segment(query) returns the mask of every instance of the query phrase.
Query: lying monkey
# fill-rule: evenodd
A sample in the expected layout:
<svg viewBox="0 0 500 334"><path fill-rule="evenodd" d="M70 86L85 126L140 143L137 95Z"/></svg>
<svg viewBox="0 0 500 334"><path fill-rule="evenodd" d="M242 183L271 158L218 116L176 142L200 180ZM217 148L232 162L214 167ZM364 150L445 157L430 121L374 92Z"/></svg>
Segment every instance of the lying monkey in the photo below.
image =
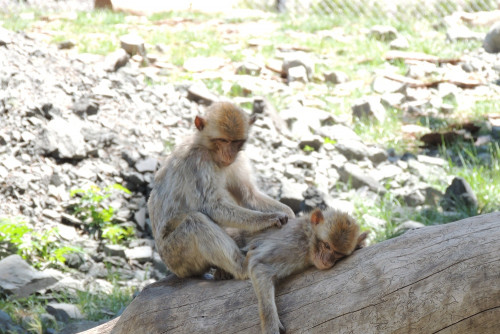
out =
<svg viewBox="0 0 500 334"><path fill-rule="evenodd" d="M360 229L352 217L347 214L331 209L323 211L316 209L306 216L290 220L282 229L269 229L252 238L247 245L248 250L247 257L249 275L258 299L258 304L261 321L262 332L267 334L285 333L285 329L279 319L275 299L275 281L295 273L300 272L313 265L320 270L331 269L338 260L351 254L354 250L363 247L367 232L360 233Z"/></svg>

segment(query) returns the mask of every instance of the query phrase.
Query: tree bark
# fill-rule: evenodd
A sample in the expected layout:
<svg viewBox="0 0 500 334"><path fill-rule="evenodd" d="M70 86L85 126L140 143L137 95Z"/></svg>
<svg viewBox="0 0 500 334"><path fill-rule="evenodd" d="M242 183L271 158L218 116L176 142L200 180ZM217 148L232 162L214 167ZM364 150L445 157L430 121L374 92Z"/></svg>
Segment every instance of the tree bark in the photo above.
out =
<svg viewBox="0 0 500 334"><path fill-rule="evenodd" d="M280 282L277 292L277 304L281 320L289 333L441 333L483 333L499 333L500 323L500 211L452 223L412 230L396 238L357 251L330 270L322 271L311 269ZM256 296L249 281L213 281L198 279L180 279L170 276L145 288L126 309L120 318L85 332L85 334L102 333L124 334L141 333L260 333Z"/></svg>

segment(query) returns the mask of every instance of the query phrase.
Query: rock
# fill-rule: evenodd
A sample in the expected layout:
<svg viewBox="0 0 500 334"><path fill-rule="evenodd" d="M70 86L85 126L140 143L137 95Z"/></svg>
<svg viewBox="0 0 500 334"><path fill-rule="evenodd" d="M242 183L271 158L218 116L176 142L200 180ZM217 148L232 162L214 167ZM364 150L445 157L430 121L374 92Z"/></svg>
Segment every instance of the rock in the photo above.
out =
<svg viewBox="0 0 500 334"><path fill-rule="evenodd" d="M382 94L391 93L404 92L406 85L403 83L393 80L387 78L383 76L376 76L372 82L371 87L373 91Z"/></svg>
<svg viewBox="0 0 500 334"><path fill-rule="evenodd" d="M146 216L147 210L144 206L134 213L134 219L136 223L140 228L140 229L144 231L146 228Z"/></svg>
<svg viewBox="0 0 500 334"><path fill-rule="evenodd" d="M18 255L11 255L0 260L0 288L8 294L12 294L17 298L22 298L30 296L32 293L37 292L46 288L57 282L57 279L51 275L44 272L36 271Z"/></svg>
<svg viewBox="0 0 500 334"><path fill-rule="evenodd" d="M288 83L295 82L299 82L306 83L309 81L307 73L307 69L303 66L299 65L300 66L296 66L288 68L287 75L287 81Z"/></svg>
<svg viewBox="0 0 500 334"><path fill-rule="evenodd" d="M99 109L99 104L95 101L87 97L84 97L74 103L73 107L73 111L79 116L81 117L85 115L89 116L97 114L97 113Z"/></svg>
<svg viewBox="0 0 500 334"><path fill-rule="evenodd" d="M81 124L75 121L76 120L67 121L61 118L55 118L49 122L45 129L42 132L40 144L42 151L46 154L53 155L60 159L81 159L85 157L86 153L84 137L81 133Z"/></svg>
<svg viewBox="0 0 500 334"><path fill-rule="evenodd" d="M369 36L378 40L388 42L395 40L398 36L398 32L395 28L391 26L375 25L370 29Z"/></svg>
<svg viewBox="0 0 500 334"><path fill-rule="evenodd" d="M389 46L391 50L405 50L409 49L410 46L408 41L405 37L401 36L398 37L390 42Z"/></svg>
<svg viewBox="0 0 500 334"><path fill-rule="evenodd" d="M385 118L385 114L386 112L384 107L381 103L379 97L373 97L367 97L355 100L352 106L353 117L362 119L365 118L369 118L373 117L379 121L379 122L383 122Z"/></svg>
<svg viewBox="0 0 500 334"><path fill-rule="evenodd" d="M10 333L23 334L28 332L19 326L15 325L13 321L9 315L5 312L1 310L0 311L0 333Z"/></svg>
<svg viewBox="0 0 500 334"><path fill-rule="evenodd" d="M108 9L112 10L113 8L112 1L110 0L94 0L94 8L97 9Z"/></svg>
<svg viewBox="0 0 500 334"><path fill-rule="evenodd" d="M75 334L80 333L95 327L105 322L107 320L97 321L82 320L78 321L72 322L66 325L58 334Z"/></svg>
<svg viewBox="0 0 500 334"><path fill-rule="evenodd" d="M187 91L188 93L187 98L192 101L203 104L209 105L215 102L219 101L219 97L213 93L201 82L197 82L189 87Z"/></svg>
<svg viewBox="0 0 500 334"><path fill-rule="evenodd" d="M56 323L57 321L53 315L46 313L42 313L39 317L41 322L44 327L45 328L49 328L57 325Z"/></svg>
<svg viewBox="0 0 500 334"><path fill-rule="evenodd" d="M131 191L135 191L144 187L147 186L147 182L142 174L134 171L130 172L126 171L128 172L122 172L121 175L125 182L125 187Z"/></svg>
<svg viewBox="0 0 500 334"><path fill-rule="evenodd" d="M85 256L82 253L78 252L72 252L68 253L65 253L63 256L65 260L64 264L70 268L78 268L83 264L85 260Z"/></svg>
<svg viewBox="0 0 500 334"><path fill-rule="evenodd" d="M239 74L256 76L260 75L261 71L261 66L258 65L252 62L245 62L239 66L236 70L236 74Z"/></svg>
<svg viewBox="0 0 500 334"><path fill-rule="evenodd" d="M214 71L222 67L226 63L225 59L216 57L209 57L197 56L199 57L190 58L185 61L183 66L186 71L191 72Z"/></svg>
<svg viewBox="0 0 500 334"><path fill-rule="evenodd" d="M151 247L149 246L142 246L138 247L135 247L131 249L126 249L125 252L125 257L130 260L136 260L140 262L145 262L147 261L152 262L153 256L153 252Z"/></svg>
<svg viewBox="0 0 500 334"><path fill-rule="evenodd" d="M128 63L130 57L125 50L120 48L111 53L106 56L104 63L104 69L109 72L115 72L120 68L124 66Z"/></svg>
<svg viewBox="0 0 500 334"><path fill-rule="evenodd" d="M73 304L63 303L48 303L46 306L46 311L50 314L54 316L58 321L67 322L70 320L83 319L83 315L82 314L77 306Z"/></svg>
<svg viewBox="0 0 500 334"><path fill-rule="evenodd" d="M436 206L438 205L443 196L442 192L434 188L429 186L430 187L425 188L425 204L429 205Z"/></svg>
<svg viewBox="0 0 500 334"><path fill-rule="evenodd" d="M168 274L169 272L166 266L162 260L158 252L154 251L153 254L153 264L155 269L164 274Z"/></svg>
<svg viewBox="0 0 500 334"><path fill-rule="evenodd" d="M61 216L61 222L64 224L77 226L81 226L83 223L81 220L72 215L70 215L66 213L62 213Z"/></svg>
<svg viewBox="0 0 500 334"><path fill-rule="evenodd" d="M279 201L284 204L288 205L295 213L299 212L301 208L300 205L304 198L302 194L307 190L307 185L303 184L299 184L292 181L286 178L285 177L282 181L281 193Z"/></svg>
<svg viewBox="0 0 500 334"><path fill-rule="evenodd" d="M11 32L8 30L2 27L0 27L0 47L2 47L12 43Z"/></svg>
<svg viewBox="0 0 500 334"><path fill-rule="evenodd" d="M352 140L361 141L361 138L350 128L344 125L338 124L327 126L322 126L317 132L320 136L329 138L330 139L338 141L341 140Z"/></svg>
<svg viewBox="0 0 500 334"><path fill-rule="evenodd" d="M452 182L450 186L448 186L442 199L441 204L442 208L447 211L458 211L466 209L471 210L477 210L477 206L478 204L476 196L473 192L471 187L465 179L461 177L455 177Z"/></svg>
<svg viewBox="0 0 500 334"><path fill-rule="evenodd" d="M321 126L333 124L335 121L330 113L316 108L305 107L301 106L294 106L294 107L280 111L280 115L286 123L291 130L292 134L296 135L298 138L299 136L309 134L311 129L315 130L320 128Z"/></svg>
<svg viewBox="0 0 500 334"><path fill-rule="evenodd" d="M150 157L147 158L138 160L136 164L135 165L136 170L141 173L150 172L155 172L158 165L158 160L154 158Z"/></svg>
<svg viewBox="0 0 500 334"><path fill-rule="evenodd" d="M426 199L426 198L421 189L407 189L406 193L404 194L403 199L408 206L413 207L419 206L424 204Z"/></svg>
<svg viewBox="0 0 500 334"><path fill-rule="evenodd" d="M71 40L64 40L66 41L59 42L57 45L58 49L69 49L73 48L76 44L75 41Z"/></svg>
<svg viewBox="0 0 500 334"><path fill-rule="evenodd" d="M321 210L325 210L328 206L325 200L326 195L315 187L310 185L302 195L304 199L300 204L300 211L305 212L309 212L316 208L320 208Z"/></svg>
<svg viewBox="0 0 500 334"><path fill-rule="evenodd" d="M289 69L302 66L304 69L297 69L294 71L300 71L302 74L305 69L307 81L313 80L312 79L314 67L314 63L309 55L303 52L294 52L292 53L286 53L283 60L282 67L282 75L284 75L288 78L290 78Z"/></svg>
<svg viewBox="0 0 500 334"><path fill-rule="evenodd" d="M325 81L326 82L334 84L339 84L344 83L349 81L349 77L348 76L345 72L339 71L334 71L330 72L324 73L324 77Z"/></svg>
<svg viewBox="0 0 500 334"><path fill-rule="evenodd" d="M404 94L400 93L386 93L381 96L381 102L384 106L389 107L398 108L402 105L406 98Z"/></svg>
<svg viewBox="0 0 500 334"><path fill-rule="evenodd" d="M377 230L385 227L386 223L386 221L382 219L372 216L368 214L364 214L362 217L363 220L368 227Z"/></svg>
<svg viewBox="0 0 500 334"><path fill-rule="evenodd" d="M310 135L300 138L299 146L303 151L306 147L310 147L314 149L314 151L319 151L319 150L323 144L323 139L319 136L314 135L310 134Z"/></svg>
<svg viewBox="0 0 500 334"><path fill-rule="evenodd" d="M369 175L371 176L378 181L383 181L396 178L399 175L403 174L403 169L398 166L394 164L383 164L376 167L378 168L371 171L370 171Z"/></svg>
<svg viewBox="0 0 500 334"><path fill-rule="evenodd" d="M8 172L16 169L20 167L22 164L20 161L13 156L9 155L5 155L1 161L1 164L5 166Z"/></svg>
<svg viewBox="0 0 500 334"><path fill-rule="evenodd" d="M109 256L116 256L125 258L125 252L127 248L121 245L108 244L104 244L103 249L104 253Z"/></svg>
<svg viewBox="0 0 500 334"><path fill-rule="evenodd" d="M272 104L272 103L263 97L258 96L254 98L252 109L252 114L262 114L264 118L268 118L272 120L273 125L281 134L290 135L288 131L287 125L286 123Z"/></svg>
<svg viewBox="0 0 500 334"><path fill-rule="evenodd" d="M479 41L483 40L483 34L472 31L468 28L465 26L458 26L456 25L449 28L448 29L446 33L446 37L448 41L452 42L463 41L472 41L479 40Z"/></svg>
<svg viewBox="0 0 500 334"><path fill-rule="evenodd" d="M377 147L367 147L367 157L376 165L385 161L388 159L388 154L384 149Z"/></svg>
<svg viewBox="0 0 500 334"><path fill-rule="evenodd" d="M356 140L344 139L340 139L335 146L339 152L345 156L349 160L361 160L365 158L368 154L368 148L361 142Z"/></svg>
<svg viewBox="0 0 500 334"><path fill-rule="evenodd" d="M146 56L146 52L144 44L144 40L139 36L135 34L126 34L128 35L121 36L120 39L120 45L122 49L126 51L128 55L133 56L138 54L144 57Z"/></svg>
<svg viewBox="0 0 500 334"><path fill-rule="evenodd" d="M371 190L375 192L383 192L383 189L377 180L376 180L367 174L358 166L352 163L347 163L339 169L340 180L345 183L350 185L355 189L362 188L360 187L367 186Z"/></svg>
<svg viewBox="0 0 500 334"><path fill-rule="evenodd" d="M491 27L489 31L486 35L483 42L483 47L487 53L499 53L500 51L500 22L497 22Z"/></svg>
<svg viewBox="0 0 500 334"><path fill-rule="evenodd" d="M418 222L410 220L403 222L403 223L396 227L395 231L396 233L405 232L405 231L420 228L425 227L425 225L419 222Z"/></svg>

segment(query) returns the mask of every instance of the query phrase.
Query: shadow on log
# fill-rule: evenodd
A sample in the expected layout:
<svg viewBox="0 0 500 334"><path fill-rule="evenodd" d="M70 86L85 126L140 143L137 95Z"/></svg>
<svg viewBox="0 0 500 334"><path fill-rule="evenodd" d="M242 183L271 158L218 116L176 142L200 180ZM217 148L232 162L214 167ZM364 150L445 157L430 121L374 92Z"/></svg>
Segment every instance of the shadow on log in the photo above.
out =
<svg viewBox="0 0 500 334"><path fill-rule="evenodd" d="M499 333L500 323L500 211L448 224L412 230L399 237L360 250L340 262L332 270L322 271L312 269L281 282L277 290L277 304L281 320L289 333L471 333ZM137 296L120 317L83 333L87 334L180 333L259 333L260 329L256 298L250 281L212 281L197 279L180 279L171 276L147 287Z"/></svg>

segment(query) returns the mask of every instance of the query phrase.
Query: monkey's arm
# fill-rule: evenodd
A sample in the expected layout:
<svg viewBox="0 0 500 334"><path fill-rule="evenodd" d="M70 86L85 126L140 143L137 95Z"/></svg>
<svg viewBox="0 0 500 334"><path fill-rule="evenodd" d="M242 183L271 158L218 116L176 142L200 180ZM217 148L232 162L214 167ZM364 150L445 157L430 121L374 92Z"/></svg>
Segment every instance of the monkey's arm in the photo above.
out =
<svg viewBox="0 0 500 334"><path fill-rule="evenodd" d="M247 209L236 204L221 198L219 201L214 201L204 207L202 211L204 213L220 225L226 227L232 227L250 231L257 231L272 227L280 227L288 221L288 216L281 212L268 213Z"/></svg>
<svg viewBox="0 0 500 334"><path fill-rule="evenodd" d="M228 189L234 197L243 206L249 209L264 212L285 212L289 218L294 218L295 216L294 212L286 205L275 200L259 191L252 179L251 175L252 175L245 156L244 155L228 170L227 179L227 185Z"/></svg>
<svg viewBox="0 0 500 334"><path fill-rule="evenodd" d="M295 218L295 215L292 209L286 205L264 194L256 189L253 190L250 188L246 197L243 203L245 207L264 212L274 212L279 211L283 212L287 214L289 218Z"/></svg>

